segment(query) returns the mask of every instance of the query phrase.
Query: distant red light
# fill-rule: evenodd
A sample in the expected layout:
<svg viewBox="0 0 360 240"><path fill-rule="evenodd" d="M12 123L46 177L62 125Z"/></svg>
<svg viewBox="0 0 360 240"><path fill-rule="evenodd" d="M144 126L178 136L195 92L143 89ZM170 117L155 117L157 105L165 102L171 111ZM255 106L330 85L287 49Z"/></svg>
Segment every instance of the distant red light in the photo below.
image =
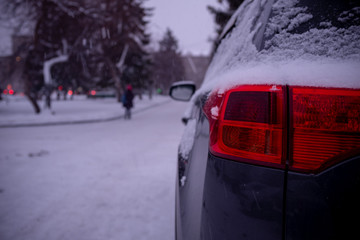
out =
<svg viewBox="0 0 360 240"><path fill-rule="evenodd" d="M8 94L8 90L6 88L4 91L3 89L3 94Z"/></svg>
<svg viewBox="0 0 360 240"><path fill-rule="evenodd" d="M96 91L95 90L91 90L90 93L90 94L94 96L96 93Z"/></svg>
<svg viewBox="0 0 360 240"><path fill-rule="evenodd" d="M71 95L69 96L73 95L73 91L71 90L69 90L68 93L68 95Z"/></svg>
<svg viewBox="0 0 360 240"><path fill-rule="evenodd" d="M59 85L61 86L58 86L58 90L61 91L63 90L63 86Z"/></svg>
<svg viewBox="0 0 360 240"><path fill-rule="evenodd" d="M12 89L11 89L7 92L11 95L15 94L14 93L14 90Z"/></svg>

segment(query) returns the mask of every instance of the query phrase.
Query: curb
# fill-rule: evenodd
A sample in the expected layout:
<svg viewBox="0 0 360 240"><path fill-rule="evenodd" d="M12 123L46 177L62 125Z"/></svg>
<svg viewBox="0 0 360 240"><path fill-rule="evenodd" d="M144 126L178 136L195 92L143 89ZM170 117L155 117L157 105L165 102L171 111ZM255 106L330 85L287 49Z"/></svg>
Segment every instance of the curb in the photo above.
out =
<svg viewBox="0 0 360 240"><path fill-rule="evenodd" d="M35 127L50 126L63 125L78 124L95 123L106 122L120 119L124 118L124 114L119 114L119 115L107 118L93 119L82 120L82 119L78 120L62 121L53 122L27 123L7 124L0 125L0 128L7 128L28 127ZM132 111L132 114L137 114L148 110L171 102L171 98L167 100L162 102L152 104L148 106L138 109Z"/></svg>

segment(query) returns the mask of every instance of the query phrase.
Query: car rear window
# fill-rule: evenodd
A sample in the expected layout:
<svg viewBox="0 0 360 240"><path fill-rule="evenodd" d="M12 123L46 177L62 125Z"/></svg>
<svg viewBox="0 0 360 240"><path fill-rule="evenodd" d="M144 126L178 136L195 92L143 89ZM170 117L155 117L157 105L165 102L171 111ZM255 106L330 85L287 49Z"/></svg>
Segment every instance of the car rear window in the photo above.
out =
<svg viewBox="0 0 360 240"><path fill-rule="evenodd" d="M212 60L205 77L203 84L196 95L216 89L225 90L237 85L252 84L270 84L302 86L350 88L360 88L360 23L360 1L334 0L245 0L231 19L225 29L219 46Z"/></svg>
<svg viewBox="0 0 360 240"><path fill-rule="evenodd" d="M348 59L360 57L360 6L359 2L342 0L319 0L315 1L307 0L278 0L272 7L271 13L265 29L262 43L260 47L264 54L268 54L279 57L284 57L297 58L304 55L325 56L336 58L344 58Z"/></svg>

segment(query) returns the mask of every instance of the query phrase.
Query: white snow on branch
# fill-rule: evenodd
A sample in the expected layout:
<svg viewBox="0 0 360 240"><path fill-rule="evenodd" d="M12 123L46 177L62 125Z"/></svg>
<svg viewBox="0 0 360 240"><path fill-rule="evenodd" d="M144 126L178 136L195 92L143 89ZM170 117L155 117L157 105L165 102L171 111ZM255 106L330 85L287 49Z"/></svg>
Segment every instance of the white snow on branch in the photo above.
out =
<svg viewBox="0 0 360 240"><path fill-rule="evenodd" d="M43 71L44 80L45 84L52 84L51 71L51 67L55 64L62 62L66 62L67 61L69 56L67 55L62 55L48 60L44 62Z"/></svg>
<svg viewBox="0 0 360 240"><path fill-rule="evenodd" d="M68 15L71 17L75 17L75 13L76 12L72 11L65 6L61 1L53 0L51 1L54 3L63 11Z"/></svg>
<svg viewBox="0 0 360 240"><path fill-rule="evenodd" d="M191 57L189 56L186 57L186 58L188 61L189 65L190 65L193 72L193 73L197 73L197 69Z"/></svg>
<svg viewBox="0 0 360 240"><path fill-rule="evenodd" d="M181 141L180 140L179 152L184 159L186 159L188 158L194 143L195 136L196 130L196 119L190 119L187 124L182 136Z"/></svg>
<svg viewBox="0 0 360 240"><path fill-rule="evenodd" d="M127 45L125 45L125 46L120 59L118 63L117 62L116 67L120 70L122 70L125 60L128 50L129 46Z"/></svg>

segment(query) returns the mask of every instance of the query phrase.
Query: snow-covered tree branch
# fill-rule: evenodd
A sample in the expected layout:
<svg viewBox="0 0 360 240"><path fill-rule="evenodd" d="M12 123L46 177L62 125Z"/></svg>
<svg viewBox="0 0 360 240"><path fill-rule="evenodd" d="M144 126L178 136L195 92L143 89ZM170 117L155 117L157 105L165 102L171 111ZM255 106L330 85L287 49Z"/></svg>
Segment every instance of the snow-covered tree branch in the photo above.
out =
<svg viewBox="0 0 360 240"><path fill-rule="evenodd" d="M43 72L44 80L45 84L50 85L54 84L53 83L53 81L51 77L51 67L56 64L59 63L68 61L69 56L67 55L63 55L61 56L55 57L51 59L45 61L44 63Z"/></svg>
<svg viewBox="0 0 360 240"><path fill-rule="evenodd" d="M92 1L64 0L3 0L0 6L6 6L9 13L14 19L18 16L24 16L35 23L33 29L33 41L24 65L24 73L26 85L26 93L36 106L37 95L45 85L61 86L65 89L75 89L80 87L86 90L96 86L121 88L129 82L137 88L143 88L149 79L149 71L150 61L149 54L144 50L149 41L150 36L146 32L147 21L145 20L150 14L150 10L143 7L143 1L133 0L96 0ZM37 105L36 112L41 111Z"/></svg>

